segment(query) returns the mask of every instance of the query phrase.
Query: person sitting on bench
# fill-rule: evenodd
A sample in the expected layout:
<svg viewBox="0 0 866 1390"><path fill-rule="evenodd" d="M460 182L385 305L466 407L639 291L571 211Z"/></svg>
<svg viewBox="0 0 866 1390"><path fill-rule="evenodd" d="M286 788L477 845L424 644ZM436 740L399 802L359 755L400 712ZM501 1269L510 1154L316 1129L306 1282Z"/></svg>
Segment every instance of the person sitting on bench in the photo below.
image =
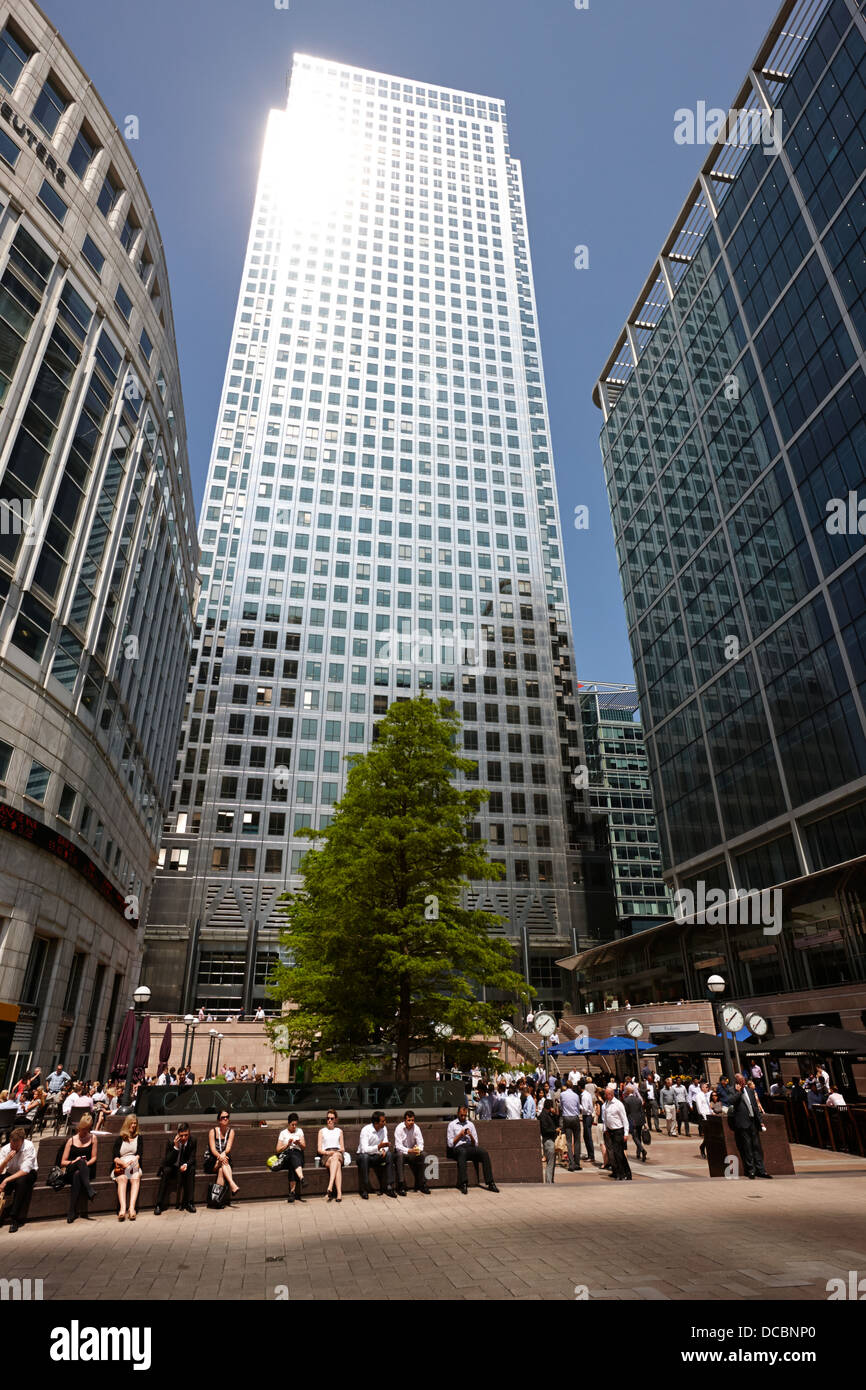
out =
<svg viewBox="0 0 866 1390"><path fill-rule="evenodd" d="M153 1214L159 1216L164 1208L166 1195L171 1186L176 1185L176 1209L194 1213L196 1209L194 1201L194 1186L196 1167L196 1140L191 1137L189 1124L182 1120L173 1139L168 1145L159 1172L160 1180Z"/></svg>
<svg viewBox="0 0 866 1390"><path fill-rule="evenodd" d="M3 1216L8 1215L10 1233L15 1234L25 1223L33 1190L38 1176L36 1148L26 1136L26 1130L19 1126L12 1130L7 1144L0 1148L0 1193L4 1194L7 1206Z"/></svg>
<svg viewBox="0 0 866 1390"><path fill-rule="evenodd" d="M477 1178L480 1163L483 1168L485 1185L489 1191L497 1194L499 1190L494 1181L489 1153L479 1146L477 1132L474 1125L468 1118L468 1109L464 1104L458 1108L457 1117L449 1123L446 1140L447 1156L457 1162L458 1174L458 1190L465 1195L468 1193L467 1166L469 1161L474 1162Z"/></svg>
<svg viewBox="0 0 866 1390"><path fill-rule="evenodd" d="M369 1171L371 1166L376 1168L381 1190L384 1176L384 1189L389 1197L396 1198L394 1183L394 1162L383 1112L377 1110L373 1113L370 1124L364 1126L361 1132L357 1154L359 1174L359 1193L362 1199L367 1200L369 1193Z"/></svg>

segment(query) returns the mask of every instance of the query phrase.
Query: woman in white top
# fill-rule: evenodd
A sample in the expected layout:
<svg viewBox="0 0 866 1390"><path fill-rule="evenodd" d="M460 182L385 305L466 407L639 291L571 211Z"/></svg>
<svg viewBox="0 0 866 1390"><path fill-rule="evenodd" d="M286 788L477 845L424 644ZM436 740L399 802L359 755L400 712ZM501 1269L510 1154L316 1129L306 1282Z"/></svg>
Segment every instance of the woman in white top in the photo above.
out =
<svg viewBox="0 0 866 1390"><path fill-rule="evenodd" d="M276 1146L276 1154L286 1153L286 1168L288 1179L288 1202L305 1200L302 1195L301 1185L304 1181L303 1166L305 1146L304 1132L300 1126L298 1114L293 1112L288 1115L286 1128L281 1131Z"/></svg>
<svg viewBox="0 0 866 1390"><path fill-rule="evenodd" d="M318 1152L323 1167L327 1168L329 1175L327 1194L328 1201L334 1200L342 1202L342 1174L345 1150L343 1132L337 1125L338 1116L336 1110L328 1110L326 1117L326 1126L320 1129L318 1136Z"/></svg>
<svg viewBox="0 0 866 1390"><path fill-rule="evenodd" d="M113 1146L113 1171L112 1176L116 1183L118 1195L118 1221L136 1221L136 1205L141 1182L143 1150L142 1139L138 1132L138 1121L134 1114L127 1117Z"/></svg>

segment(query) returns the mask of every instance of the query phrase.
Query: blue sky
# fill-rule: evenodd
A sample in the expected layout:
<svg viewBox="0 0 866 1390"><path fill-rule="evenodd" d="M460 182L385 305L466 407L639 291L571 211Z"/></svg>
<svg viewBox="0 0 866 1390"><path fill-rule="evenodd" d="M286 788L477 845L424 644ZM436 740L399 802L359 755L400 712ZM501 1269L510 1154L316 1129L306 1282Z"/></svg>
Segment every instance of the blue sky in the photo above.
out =
<svg viewBox="0 0 866 1390"><path fill-rule="evenodd" d="M601 415L591 402L592 387L706 152L674 143L675 109L730 105L777 8L777 0L731 0L722 7L688 0L591 0L586 11L570 0L289 0L288 10L265 0L40 0L120 125L129 113L140 117L140 139L130 144L157 215L168 259L196 502L200 503L233 318L267 112L283 104L293 50L505 99L513 154L522 161L579 674L583 679L631 681L632 669L598 443ZM590 529L576 531L571 523L577 503L590 507ZM589 247L589 269L574 270L574 246Z"/></svg>

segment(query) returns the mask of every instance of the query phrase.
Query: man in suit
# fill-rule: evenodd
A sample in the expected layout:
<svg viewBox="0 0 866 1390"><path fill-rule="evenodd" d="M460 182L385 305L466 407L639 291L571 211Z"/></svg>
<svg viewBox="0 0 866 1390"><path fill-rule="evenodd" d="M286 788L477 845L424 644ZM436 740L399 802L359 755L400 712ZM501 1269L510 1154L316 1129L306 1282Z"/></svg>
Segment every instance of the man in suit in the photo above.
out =
<svg viewBox="0 0 866 1390"><path fill-rule="evenodd" d="M738 1072L735 1077L735 1093L728 1113L746 1174L750 1180L758 1177L766 1179L772 1177L765 1171L760 1134L765 1127L761 1124L763 1113L755 1090L749 1087L743 1075Z"/></svg>
<svg viewBox="0 0 866 1390"><path fill-rule="evenodd" d="M153 1215L161 1215L167 1190L171 1184L177 1184L176 1205L178 1210L184 1209L189 1212L195 1212L194 1195L194 1186L196 1162L196 1140L191 1137L188 1122L181 1121L173 1141L167 1146L163 1162L159 1170L160 1181Z"/></svg>
<svg viewBox="0 0 866 1390"><path fill-rule="evenodd" d="M636 1086L633 1083L625 1087L624 1103L629 1125L629 1132L635 1144L636 1156L644 1163L647 1159L647 1152L642 1140L642 1132L646 1119L643 1100Z"/></svg>

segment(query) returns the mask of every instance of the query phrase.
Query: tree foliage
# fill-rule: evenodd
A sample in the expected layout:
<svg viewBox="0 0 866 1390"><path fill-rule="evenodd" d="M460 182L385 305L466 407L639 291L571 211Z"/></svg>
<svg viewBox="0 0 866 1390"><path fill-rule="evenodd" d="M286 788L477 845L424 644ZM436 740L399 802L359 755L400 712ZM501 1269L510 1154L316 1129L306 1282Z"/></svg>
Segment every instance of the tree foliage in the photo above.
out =
<svg viewBox="0 0 866 1390"><path fill-rule="evenodd" d="M526 982L513 968L511 946L489 934L502 918L461 906L461 891L470 880L499 879L505 870L487 860L484 842L469 840L469 826L488 794L485 789L456 786L456 775L476 767L457 752L458 718L449 702L418 699L393 704L379 727L378 739L366 754L353 758L344 795L328 828L303 832L323 843L303 856L304 888L284 901L286 924L281 940L289 963L276 967L271 996L298 1005L279 1020L295 1045L356 1060L368 1047L396 1048L398 1080L407 1078L410 1050L443 1047L435 1025L448 1025L456 1036L497 1032L503 1005L480 1002L481 987L527 998Z"/></svg>

